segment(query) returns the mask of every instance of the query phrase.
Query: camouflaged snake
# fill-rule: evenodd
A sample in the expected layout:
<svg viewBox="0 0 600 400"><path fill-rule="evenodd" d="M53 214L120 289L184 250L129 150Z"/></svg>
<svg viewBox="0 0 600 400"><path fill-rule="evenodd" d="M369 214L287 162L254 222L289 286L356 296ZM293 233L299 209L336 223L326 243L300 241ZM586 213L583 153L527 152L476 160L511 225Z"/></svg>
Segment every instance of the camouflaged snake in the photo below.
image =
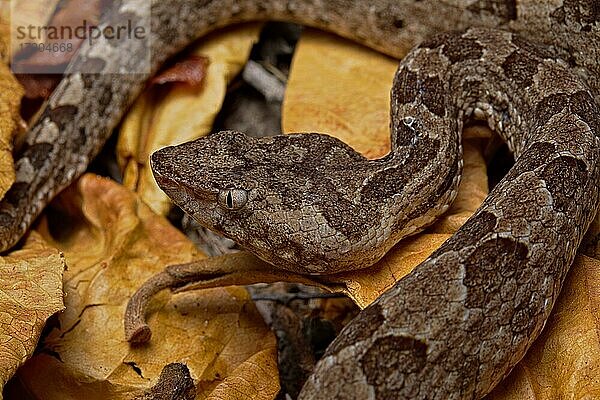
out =
<svg viewBox="0 0 600 400"><path fill-rule="evenodd" d="M299 272L324 273L370 266L403 236L420 230L446 209L455 194L461 171L460 131L467 118L485 119L506 140L517 161L465 225L436 252L354 319L330 346L301 393L301 398L428 399L474 399L486 395L517 363L543 327L583 235L597 210L599 178L600 6L593 0L504 1L500 0L382 0L368 1L334 0L179 0L152 3L153 69L192 40L216 28L236 22L270 19L292 21L329 30L394 56L419 43L401 62L392 91L391 123L392 151L382 159L369 161L333 137L314 134L251 139L237 132L224 132L155 153L151 159L158 183L181 207L206 226L227 235L268 262ZM4 250L14 245L49 200L84 170L144 84L145 75L88 75L75 72L65 77L30 130L17 162L17 180L0 206L0 243ZM135 44L128 42L106 51L84 45L74 62L127 66L137 61ZM112 16L136 19L136 0L115 1Z"/></svg>

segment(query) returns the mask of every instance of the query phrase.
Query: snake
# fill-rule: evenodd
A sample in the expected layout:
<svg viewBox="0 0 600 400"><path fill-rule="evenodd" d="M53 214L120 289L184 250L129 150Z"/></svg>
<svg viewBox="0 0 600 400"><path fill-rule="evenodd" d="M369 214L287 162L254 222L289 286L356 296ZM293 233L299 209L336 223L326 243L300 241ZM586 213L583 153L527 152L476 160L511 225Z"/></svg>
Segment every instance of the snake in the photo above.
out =
<svg viewBox="0 0 600 400"><path fill-rule="evenodd" d="M287 270L317 275L370 267L402 238L422 230L448 209L455 196L462 172L461 130L466 122L482 119L505 140L516 162L467 222L435 252L355 317L330 345L300 393L301 399L479 399L491 391L523 356L543 328L583 236L598 209L600 133L600 6L595 0L355 0L174 0L151 2L151 75L168 59L197 38L225 25L256 20L281 20L311 26L336 33L394 57L402 57L391 90L391 152L380 159L370 161L339 140L325 134L307 133L253 139L235 131L224 131L191 142L158 150L150 158L157 183L179 206L206 227L228 236L263 260ZM16 158L16 180L0 204L0 249L7 250L17 243L50 200L84 171L147 81L148 74L127 73L148 50L135 40L84 43L28 132ZM99 27L118 21L142 21L143 0L115 0ZM92 64L100 73L85 73Z"/></svg>

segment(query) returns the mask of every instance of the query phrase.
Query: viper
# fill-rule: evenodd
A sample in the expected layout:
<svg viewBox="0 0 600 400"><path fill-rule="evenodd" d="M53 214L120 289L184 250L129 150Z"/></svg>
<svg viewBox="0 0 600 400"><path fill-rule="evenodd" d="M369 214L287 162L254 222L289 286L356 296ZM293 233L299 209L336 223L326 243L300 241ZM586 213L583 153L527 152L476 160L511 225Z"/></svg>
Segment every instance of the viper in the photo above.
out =
<svg viewBox="0 0 600 400"><path fill-rule="evenodd" d="M380 159L370 161L334 137L313 133L254 139L237 132L225 131L188 143L163 149L152 155L152 167L159 186L182 208L203 225L229 237L270 264L297 272L322 274L370 267L402 238L423 229L445 211L455 196L462 168L460 131L467 120L483 119L505 140L515 157L515 164L464 226L427 259L364 310L335 338L300 394L302 399L479 399L489 392L518 362L544 326L586 228L598 210L600 134L600 7L592 0L535 1L457 0L450 2L406 0L353 1L349 0L177 0L152 3L152 71L198 36L231 23L255 20L284 20L326 29L396 57L413 48L401 61L391 91L391 153ZM0 206L0 243L5 250L16 243L50 199L83 172L148 78L138 74L85 74L85 65L124 71L144 55L144 48L128 42L84 44L30 131L17 162L17 179ZM139 19L135 0L115 1L108 18Z"/></svg>

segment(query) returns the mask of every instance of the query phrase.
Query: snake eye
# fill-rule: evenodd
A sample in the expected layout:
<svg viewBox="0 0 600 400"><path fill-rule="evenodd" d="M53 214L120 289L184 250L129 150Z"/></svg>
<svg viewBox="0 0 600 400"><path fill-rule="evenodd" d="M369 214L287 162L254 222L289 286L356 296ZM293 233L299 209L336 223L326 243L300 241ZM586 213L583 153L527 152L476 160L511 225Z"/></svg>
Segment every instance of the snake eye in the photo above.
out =
<svg viewBox="0 0 600 400"><path fill-rule="evenodd" d="M218 199L220 205L228 210L238 210L245 206L248 200L248 194L246 190L242 189L226 189L221 191L220 189Z"/></svg>

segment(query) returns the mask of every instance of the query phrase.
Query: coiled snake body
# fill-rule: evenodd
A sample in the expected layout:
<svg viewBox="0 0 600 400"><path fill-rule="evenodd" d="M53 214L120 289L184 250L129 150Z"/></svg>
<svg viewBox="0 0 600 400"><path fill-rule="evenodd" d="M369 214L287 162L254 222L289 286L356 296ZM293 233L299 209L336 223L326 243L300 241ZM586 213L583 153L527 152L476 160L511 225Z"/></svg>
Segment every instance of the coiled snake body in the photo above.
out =
<svg viewBox="0 0 600 400"><path fill-rule="evenodd" d="M330 30L395 56L420 42L402 61L394 81L391 118L392 152L382 159L369 161L335 138L314 134L252 140L237 132L224 132L190 143L161 150L153 155L153 169L160 186L184 209L203 224L230 237L268 262L297 271L323 273L366 267L377 261L402 237L421 229L445 210L455 194L461 171L460 131L466 118L484 118L507 142L516 157L515 165L485 200L484 204L451 239L350 323L329 348L301 393L301 398L428 399L470 399L483 397L510 371L542 329L584 233L598 208L599 171L600 7L592 0L512 1L490 0L421 1L275 0L196 0L161 2L152 4L153 70L196 37L228 23L260 19L289 20ZM82 172L143 85L145 77L138 75L88 75L75 73L64 78L29 134L17 164L17 180L0 206L0 242L5 250L18 240L49 199ZM83 46L74 63L117 63L125 69L136 60L135 41L106 52ZM135 19L135 0L116 1L113 15Z"/></svg>

